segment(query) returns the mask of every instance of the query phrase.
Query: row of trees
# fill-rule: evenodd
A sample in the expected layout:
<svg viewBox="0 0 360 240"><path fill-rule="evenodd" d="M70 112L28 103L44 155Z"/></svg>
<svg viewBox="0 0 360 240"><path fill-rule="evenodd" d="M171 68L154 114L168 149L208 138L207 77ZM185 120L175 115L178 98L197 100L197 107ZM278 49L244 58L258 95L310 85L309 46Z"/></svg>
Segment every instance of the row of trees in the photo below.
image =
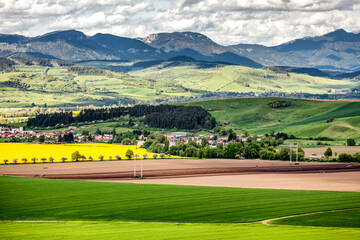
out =
<svg viewBox="0 0 360 240"><path fill-rule="evenodd" d="M68 125L73 123L82 122L88 122L100 120L105 120L119 117L127 115L134 117L145 117L145 123L152 127L163 128L193 129L198 127L198 125L206 126L212 129L216 124L216 120L210 116L208 112L201 107L193 106L158 105L158 106L137 105L133 107L119 107L111 108L89 109L82 110L77 116L73 116L72 112L61 112L45 114L40 114L33 118L29 118L27 124L28 127L52 127L58 124Z"/></svg>

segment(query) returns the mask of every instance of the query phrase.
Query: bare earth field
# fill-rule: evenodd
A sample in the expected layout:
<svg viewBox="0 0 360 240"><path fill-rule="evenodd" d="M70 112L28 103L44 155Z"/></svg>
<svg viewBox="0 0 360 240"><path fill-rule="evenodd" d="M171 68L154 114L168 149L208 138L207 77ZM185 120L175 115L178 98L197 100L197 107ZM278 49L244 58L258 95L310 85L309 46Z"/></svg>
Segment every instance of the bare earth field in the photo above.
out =
<svg viewBox="0 0 360 240"><path fill-rule="evenodd" d="M305 157L309 157L311 154L315 154L319 156L323 156L325 151L329 147L332 149L334 155L336 151L337 155L344 153L353 154L357 152L360 152L360 146L359 146L327 146L323 147L305 148L304 149L305 153Z"/></svg>
<svg viewBox="0 0 360 240"><path fill-rule="evenodd" d="M143 160L143 170L145 179L135 179L131 177L134 175L134 161L111 161L36 164L0 165L0 175L20 176L29 177L40 177L56 179L69 179L80 180L158 184L194 185L251 188L296 189L342 191L355 191L360 192L360 164L304 162L299 165L290 164L289 162L279 161L249 160L209 159L160 159L156 160ZM141 162L136 160L137 170L137 175L140 175Z"/></svg>

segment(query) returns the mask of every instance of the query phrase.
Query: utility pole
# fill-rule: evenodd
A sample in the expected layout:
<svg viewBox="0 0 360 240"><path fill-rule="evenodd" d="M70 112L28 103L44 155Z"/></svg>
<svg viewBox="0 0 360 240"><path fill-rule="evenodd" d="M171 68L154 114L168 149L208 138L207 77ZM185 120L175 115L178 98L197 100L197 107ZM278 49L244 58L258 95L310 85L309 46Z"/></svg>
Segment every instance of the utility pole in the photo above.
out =
<svg viewBox="0 0 360 240"><path fill-rule="evenodd" d="M136 176L136 154L134 154L134 179Z"/></svg>
<svg viewBox="0 0 360 240"><path fill-rule="evenodd" d="M143 155L141 155L141 178L143 178Z"/></svg>

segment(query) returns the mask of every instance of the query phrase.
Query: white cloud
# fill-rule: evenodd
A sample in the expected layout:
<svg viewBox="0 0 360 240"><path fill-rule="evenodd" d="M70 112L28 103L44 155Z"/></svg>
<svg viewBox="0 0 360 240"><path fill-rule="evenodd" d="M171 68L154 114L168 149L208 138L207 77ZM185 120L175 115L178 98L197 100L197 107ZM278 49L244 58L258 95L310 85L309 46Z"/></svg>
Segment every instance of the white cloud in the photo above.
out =
<svg viewBox="0 0 360 240"><path fill-rule="evenodd" d="M360 22L360 0L346 0L180 0L176 1L170 0L36 0L0 0L0 32L36 35L55 30L76 29L90 35L100 32L113 34L126 37L143 37L152 33L180 31L191 31L203 33L220 44L255 43L270 45L276 45L296 38L323 34L342 27L348 31L359 30Z"/></svg>

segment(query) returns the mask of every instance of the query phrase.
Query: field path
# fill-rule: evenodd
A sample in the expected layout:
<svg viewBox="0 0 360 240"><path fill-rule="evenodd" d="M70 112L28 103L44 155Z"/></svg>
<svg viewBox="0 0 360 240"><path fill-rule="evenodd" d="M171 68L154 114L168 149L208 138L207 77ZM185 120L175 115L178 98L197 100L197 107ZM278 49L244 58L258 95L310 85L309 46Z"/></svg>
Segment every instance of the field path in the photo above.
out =
<svg viewBox="0 0 360 240"><path fill-rule="evenodd" d="M312 215L321 213L334 212L349 210L357 209L359 208L349 208L345 209L339 209L333 210L321 211L309 213L301 214L292 215L286 216L275 218L265 220L261 221L262 224L267 225L277 225L275 224L270 224L270 222L276 220L289 218L301 216Z"/></svg>
<svg viewBox="0 0 360 240"><path fill-rule="evenodd" d="M73 222L80 223L82 222L87 223L106 222L123 223L146 223L165 224L188 224L195 225L204 224L204 223L178 222L158 222L126 221L101 221L93 220L95 221L87 220L0 220L0 222L55 222L53 223L60 222L67 222L69 223ZM239 225L252 224L261 223L264 225L278 225L276 224L272 224L269 222L276 220L290 218L294 217L310 215L322 213L333 212L343 211L347 210L360 209L358 208L344 208L346 209L327 210L308 213L291 215L280 217L274 218L258 221L253 222L231 223L206 223L207 224L223 225L221 224L230 225Z"/></svg>

